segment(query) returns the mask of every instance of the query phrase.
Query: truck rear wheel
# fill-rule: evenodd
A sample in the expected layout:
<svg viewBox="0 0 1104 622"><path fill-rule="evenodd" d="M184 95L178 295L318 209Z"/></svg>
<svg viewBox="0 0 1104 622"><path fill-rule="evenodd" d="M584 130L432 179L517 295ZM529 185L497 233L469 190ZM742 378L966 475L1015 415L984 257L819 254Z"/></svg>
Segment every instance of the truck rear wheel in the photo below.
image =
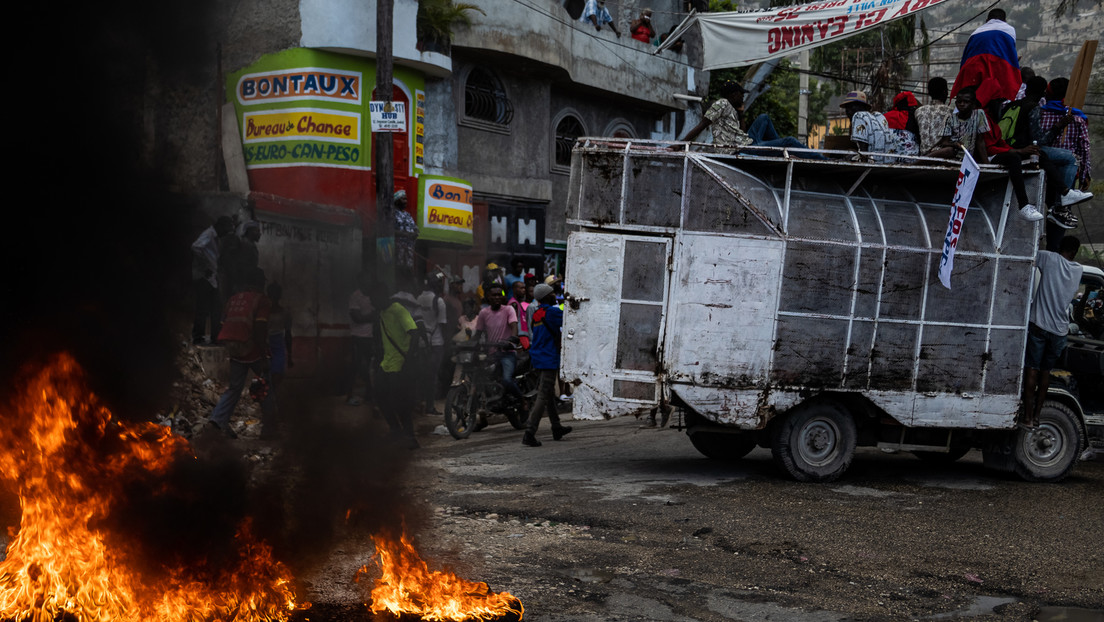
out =
<svg viewBox="0 0 1104 622"><path fill-rule="evenodd" d="M1076 463L1084 442L1080 421L1070 408L1056 401L1046 401L1039 415L1039 427L1032 429L1020 429L1016 431L1012 450L1016 473L1024 480L1038 482L1055 482L1064 479Z"/></svg>
<svg viewBox="0 0 1104 622"><path fill-rule="evenodd" d="M819 482L829 482L839 478L851 463L857 441L856 426L850 414L832 401L818 400L797 406L774 426L772 436L772 454L776 462L798 481Z"/></svg>
<svg viewBox="0 0 1104 622"><path fill-rule="evenodd" d="M750 433L701 432L696 432L689 435L691 443L700 453L709 458L724 461L733 462L743 458L755 448L756 444L754 435Z"/></svg>

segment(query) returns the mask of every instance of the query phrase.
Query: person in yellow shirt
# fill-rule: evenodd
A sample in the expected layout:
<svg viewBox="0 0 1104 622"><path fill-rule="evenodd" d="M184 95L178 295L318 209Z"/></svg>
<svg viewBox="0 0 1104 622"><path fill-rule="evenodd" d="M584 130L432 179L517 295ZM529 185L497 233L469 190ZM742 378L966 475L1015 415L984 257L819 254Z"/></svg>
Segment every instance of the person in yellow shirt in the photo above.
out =
<svg viewBox="0 0 1104 622"><path fill-rule="evenodd" d="M379 311L379 341L383 352L380 364L380 380L378 386L388 388L376 392L377 403L395 438L404 438L408 447L412 449L420 447L415 437L412 416L415 389L419 367L416 356L423 345L424 333L417 325L408 310L397 300L388 297L386 289L381 286L375 286L370 293L372 305Z"/></svg>

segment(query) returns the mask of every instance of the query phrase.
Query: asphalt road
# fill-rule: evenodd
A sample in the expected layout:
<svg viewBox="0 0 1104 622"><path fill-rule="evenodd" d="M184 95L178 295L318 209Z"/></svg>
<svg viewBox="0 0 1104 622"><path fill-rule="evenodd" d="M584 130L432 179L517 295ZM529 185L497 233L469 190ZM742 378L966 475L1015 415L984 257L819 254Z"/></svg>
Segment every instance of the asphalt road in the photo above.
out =
<svg viewBox="0 0 1104 622"><path fill-rule="evenodd" d="M600 422L572 422L575 431L561 442L552 441L545 421L540 449L520 446L521 433L499 423L462 441L439 435L423 437L408 487L431 516L417 539L428 557L522 599L526 620L561 622L640 620L664 621L785 620L813 622L851 620L1104 620L1104 461L1083 462L1060 484L1031 484L983 468L977 451L950 466L931 466L908 455L861 448L845 478L830 484L801 484L785 478L767 450L757 449L737 465L721 464L699 456L683 433L672 429L643 429L631 418Z"/></svg>

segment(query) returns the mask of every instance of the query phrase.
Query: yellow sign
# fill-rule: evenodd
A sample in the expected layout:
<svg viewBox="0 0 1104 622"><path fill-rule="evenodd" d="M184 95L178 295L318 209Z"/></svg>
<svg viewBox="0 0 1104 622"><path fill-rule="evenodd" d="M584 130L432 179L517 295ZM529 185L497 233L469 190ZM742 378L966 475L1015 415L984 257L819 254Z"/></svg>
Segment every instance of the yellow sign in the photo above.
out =
<svg viewBox="0 0 1104 622"><path fill-rule="evenodd" d="M472 224L473 215L471 211L443 207L427 206L426 225L434 227L444 227L471 232Z"/></svg>
<svg viewBox="0 0 1104 622"><path fill-rule="evenodd" d="M474 216L472 202L472 187L465 180L427 175L419 175L420 200L419 211L419 239L432 240L472 245L472 238Z"/></svg>
<svg viewBox="0 0 1104 622"><path fill-rule="evenodd" d="M360 144L360 115L356 113L348 113L329 110L307 109L287 109L279 110L247 113L243 114L243 142L247 143L299 139L310 139L325 142Z"/></svg>

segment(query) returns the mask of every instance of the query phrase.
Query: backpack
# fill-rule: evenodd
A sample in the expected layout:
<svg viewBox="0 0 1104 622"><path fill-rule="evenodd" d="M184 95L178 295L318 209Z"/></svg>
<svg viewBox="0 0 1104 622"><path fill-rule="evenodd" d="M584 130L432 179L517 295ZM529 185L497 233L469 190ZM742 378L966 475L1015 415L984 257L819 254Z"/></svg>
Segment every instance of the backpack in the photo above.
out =
<svg viewBox="0 0 1104 622"><path fill-rule="evenodd" d="M1012 103L1005 110L998 123L1003 138L1012 148L1023 148L1029 146L1030 141L1028 117L1031 107L1025 107L1025 101L1021 100Z"/></svg>

